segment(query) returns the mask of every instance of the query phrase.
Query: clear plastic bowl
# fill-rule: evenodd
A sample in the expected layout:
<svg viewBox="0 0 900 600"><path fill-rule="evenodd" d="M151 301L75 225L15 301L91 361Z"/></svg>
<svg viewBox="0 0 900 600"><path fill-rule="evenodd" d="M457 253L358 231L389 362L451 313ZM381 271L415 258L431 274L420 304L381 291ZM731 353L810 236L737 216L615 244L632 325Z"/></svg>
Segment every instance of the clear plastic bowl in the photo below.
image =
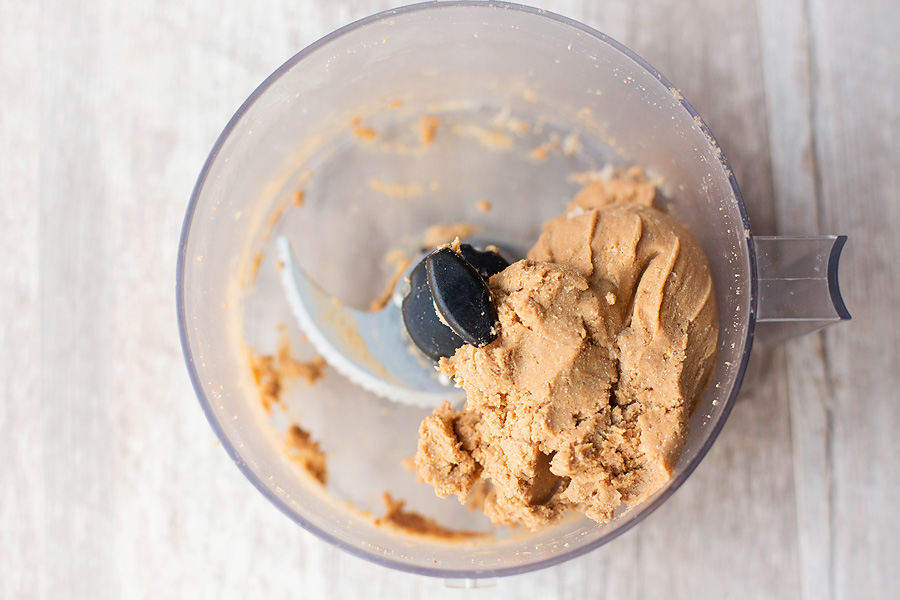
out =
<svg viewBox="0 0 900 600"><path fill-rule="evenodd" d="M182 233L177 276L178 313L185 355L196 393L224 448L251 482L284 513L307 530L353 554L394 569L447 578L485 578L536 570L576 557L621 535L661 505L689 476L712 445L734 403L748 359L755 319L756 268L748 221L735 179L709 130L679 92L652 67L619 43L577 22L540 10L506 3L444 2L409 6L372 16L336 31L297 54L270 76L237 111L215 144L193 192ZM527 249L534 241L543 221L561 212L578 186L567 175L604 164L638 165L662 179L667 211L689 227L709 254L721 322L717 365L711 382L691 419L691 433L670 482L649 500L602 526L580 517L534 533L512 532L495 539L451 544L397 534L360 515L359 509L377 513L379 490L388 490L447 526L484 527L481 517L465 511L454 498L440 500L400 464L415 451L416 429L426 411L375 399L332 373L316 386L294 385L285 401L288 411L270 418L260 409L247 361L246 345L271 352L281 323L292 323L279 289L269 246L276 233L289 236L306 270L330 292L351 306L364 306L385 282L384 254L395 246L410 246L430 223L476 221L485 234ZM293 419L301 421L328 450L331 478L325 491L303 477L283 454L277 435ZM527 148L577 132L577 150L540 161L528 156ZM435 143L425 150L417 142L417 122L424 113L442 118ZM352 135L355 116L378 133L371 143ZM304 207L294 207L289 200L298 188L306 191ZM482 198L493 203L486 215L475 208ZM296 347L300 334L290 325Z"/></svg>

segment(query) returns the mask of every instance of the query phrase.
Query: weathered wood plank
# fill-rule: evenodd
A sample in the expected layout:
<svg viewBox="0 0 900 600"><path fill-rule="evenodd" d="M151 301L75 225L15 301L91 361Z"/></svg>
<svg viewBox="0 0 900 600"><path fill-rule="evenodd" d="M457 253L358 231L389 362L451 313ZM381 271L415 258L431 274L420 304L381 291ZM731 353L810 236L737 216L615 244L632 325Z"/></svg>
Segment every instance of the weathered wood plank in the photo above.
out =
<svg viewBox="0 0 900 600"><path fill-rule="evenodd" d="M109 200L100 171L103 118L97 92L104 86L103 49L99 36L103 15L103 4L79 5L47 2L42 5L41 29L42 81L40 98L41 338L41 384L42 388L45 521L45 557L43 565L48 597L91 596L109 597L116 594L116 574L113 570L115 529L112 517L115 508L113 436L114 425L110 408L110 370L113 359L113 285L109 267L114 226L109 213Z"/></svg>
<svg viewBox="0 0 900 600"><path fill-rule="evenodd" d="M899 587L900 523L893 514L900 489L898 380L897 245L890 226L897 220L900 149L893 141L900 124L899 14L885 3L772 2L707 3L547 0L538 5L584 21L630 46L671 78L709 123L738 175L757 233L849 233L843 287L855 321L768 353L746 400L740 403L712 452L684 488L645 523L606 548L551 570L500 581L487 590L447 590L441 582L388 571L339 552L294 526L252 489L215 444L187 381L175 332L173 272L181 216L202 160L229 116L260 81L293 53L327 32L390 5L387 1L273 2L264 10L242 2L70 3L51 0L41 3L0 2L0 134L5 154L0 163L0 252L13 260L0 271L0 455L11 466L0 471L0 597L311 597L585 597L786 597L831 598L886 596Z"/></svg>
<svg viewBox="0 0 900 600"><path fill-rule="evenodd" d="M44 507L41 415L44 409L40 396L40 280L38 235L39 208L34 199L38 196L39 109L36 103L40 86L40 73L33 58L39 53L39 5L35 3L0 3L0 233L0 398L0 536L0 598L40 597L45 589L40 565L44 562Z"/></svg>
<svg viewBox="0 0 900 600"><path fill-rule="evenodd" d="M900 151L895 138L900 125L900 107L897 102L900 75L900 15L891 2L810 2L808 9L812 59L814 67L812 120L815 155L821 183L818 214L823 232L847 233L851 240L842 265L842 288L854 321L824 332L823 361L830 396L827 447L832 483L830 487L832 553L831 576L834 598L876 598L894 595L900 585L900 521L895 517L900 493L897 482L900 477L900 439L896 434L900 421L900 404L896 401L900 378L900 321L896 307L900 271L895 258L900 247L893 226L900 217L897 189L900 184Z"/></svg>
<svg viewBox="0 0 900 600"><path fill-rule="evenodd" d="M887 226L896 218L896 203L891 197L897 185L898 153L888 134L900 114L893 99L897 94L898 44L893 34L900 24L895 10L875 4L787 3L763 2L766 80L780 234L846 233L852 239L841 268L844 294L855 320L819 335L790 342L787 348L788 383L791 406L799 537L804 598L878 597L892 594L898 584L895 566L900 559L896 520L889 516L896 506L897 440L892 434L900 420L900 412L892 400L897 386L896 319L890 298L896 294L897 269L890 259L897 245Z"/></svg>
<svg viewBox="0 0 900 600"><path fill-rule="evenodd" d="M759 3L763 61L778 233L786 235L815 235L820 233L820 193L813 125L813 63L810 54L811 43L805 3L763 0ZM801 586L804 599L833 598L833 568L831 489L834 485L828 449L833 430L831 408L835 396L828 382L821 334L788 342L785 354L788 391L791 410L791 424Z"/></svg>

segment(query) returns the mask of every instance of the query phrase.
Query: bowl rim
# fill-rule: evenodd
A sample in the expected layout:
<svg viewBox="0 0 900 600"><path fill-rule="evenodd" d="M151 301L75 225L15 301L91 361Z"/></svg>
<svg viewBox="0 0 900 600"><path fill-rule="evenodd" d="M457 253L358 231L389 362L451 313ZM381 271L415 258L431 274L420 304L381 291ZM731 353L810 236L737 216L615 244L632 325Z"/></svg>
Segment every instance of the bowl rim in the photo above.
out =
<svg viewBox="0 0 900 600"><path fill-rule="evenodd" d="M252 105L282 76L305 58L331 42L351 32L389 18L417 12L464 8L496 11L518 11L554 21L597 39L627 57L669 89L676 89L660 72L631 50L607 35L573 19L542 9L504 1L462 0L431 0L385 10L350 23L324 36L295 54L264 80L240 106L219 135L202 168L192 191L180 234L175 281L177 319L182 349L194 391L210 425L230 458L258 491L282 512L303 528L330 544L367 561L393 569L414 574L451 579L481 579L508 576L544 569L588 553L622 535L651 514L675 493L700 464L717 438L731 412L746 372L754 337L758 292L756 252L752 240L749 218L734 173L709 128L689 102L679 92L674 98L698 125L714 152L728 179L746 235L744 241L750 274L749 309L744 347L732 387L722 409L722 415L714 425L692 461L656 497L640 506L640 514L614 530L580 547L543 559L513 567L480 569L445 569L438 567L416 566L382 555L368 553L359 547L348 544L299 516L252 471L225 434L207 398L197 371L190 343L185 311L184 284L186 253L195 211L207 177L223 146Z"/></svg>

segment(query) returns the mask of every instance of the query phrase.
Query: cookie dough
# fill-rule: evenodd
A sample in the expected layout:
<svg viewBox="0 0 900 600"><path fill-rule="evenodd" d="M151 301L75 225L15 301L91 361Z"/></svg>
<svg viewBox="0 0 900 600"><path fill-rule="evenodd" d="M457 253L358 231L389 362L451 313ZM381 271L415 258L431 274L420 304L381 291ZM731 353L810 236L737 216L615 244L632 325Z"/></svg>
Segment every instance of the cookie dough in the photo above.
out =
<svg viewBox="0 0 900 600"><path fill-rule="evenodd" d="M420 476L442 496L455 493L463 503L479 482L490 480L492 488L484 499L484 511L495 523L520 524L533 529L558 521L569 509L578 509L597 522L609 522L618 506L638 504L667 482L683 445L693 404L707 383L715 362L719 326L712 282L706 257L692 234L666 214L652 207L656 188L637 170L606 180L590 180L569 206L567 213L548 222L527 257L491 278L489 286L499 315L499 337L486 347L463 346L439 367L467 391L465 410L458 411L445 404L422 422L416 460Z"/></svg>
<svg viewBox="0 0 900 600"><path fill-rule="evenodd" d="M324 486L327 482L327 468L326 457L318 442L312 438L309 432L294 423L288 429L285 435L284 452L290 459L299 465L317 481Z"/></svg>
<svg viewBox="0 0 900 600"><path fill-rule="evenodd" d="M288 378L301 378L311 386L324 377L324 370L327 365L324 359L318 356L309 361L298 361L292 357L289 338L285 334L281 339L276 356L266 355L249 355L249 361L251 370L264 410L270 414L272 410L272 406L281 403L281 394L284 384L284 380Z"/></svg>

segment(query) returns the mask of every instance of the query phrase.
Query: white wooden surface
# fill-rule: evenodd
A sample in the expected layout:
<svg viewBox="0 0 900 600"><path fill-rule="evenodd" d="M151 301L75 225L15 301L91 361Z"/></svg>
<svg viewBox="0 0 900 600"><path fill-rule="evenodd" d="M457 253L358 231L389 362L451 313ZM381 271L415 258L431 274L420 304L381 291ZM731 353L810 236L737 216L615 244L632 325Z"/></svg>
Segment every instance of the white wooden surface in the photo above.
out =
<svg viewBox="0 0 900 600"><path fill-rule="evenodd" d="M490 590L450 590L440 581L391 572L338 552L290 523L249 485L217 445L190 388L175 328L174 269L178 232L193 182L214 139L238 105L280 63L318 37L354 19L391 6L388 0L164 0L132 2L109 0L0 0L0 599L37 598L548 598L886 598L900 591L900 338L897 222L900 218L900 12L888 0L700 0L545 0L536 4L583 21L629 45L669 77L707 120L734 166L758 234L847 233L850 237L842 272L843 290L854 321L761 355L753 378L714 449L687 484L645 523L607 547L557 568L499 581Z"/></svg>

